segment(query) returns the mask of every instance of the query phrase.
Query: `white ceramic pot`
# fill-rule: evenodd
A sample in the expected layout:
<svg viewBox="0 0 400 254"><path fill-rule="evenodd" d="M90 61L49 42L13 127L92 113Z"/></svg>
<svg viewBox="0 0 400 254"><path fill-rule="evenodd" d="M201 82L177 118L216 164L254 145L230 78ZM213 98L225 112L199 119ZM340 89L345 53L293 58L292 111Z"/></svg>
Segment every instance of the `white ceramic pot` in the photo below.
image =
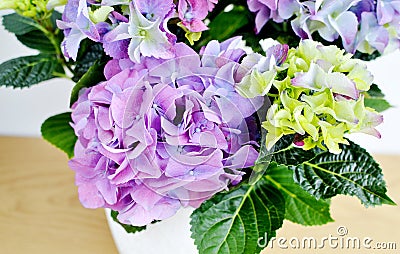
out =
<svg viewBox="0 0 400 254"><path fill-rule="evenodd" d="M146 230L133 234L126 233L126 231L117 223L113 221L110 214L110 210L106 208L105 212L112 235L117 248L120 254L197 254L198 252L194 244L194 240L189 237L191 235L189 222L192 209L182 209L174 216L166 220L148 226Z"/></svg>

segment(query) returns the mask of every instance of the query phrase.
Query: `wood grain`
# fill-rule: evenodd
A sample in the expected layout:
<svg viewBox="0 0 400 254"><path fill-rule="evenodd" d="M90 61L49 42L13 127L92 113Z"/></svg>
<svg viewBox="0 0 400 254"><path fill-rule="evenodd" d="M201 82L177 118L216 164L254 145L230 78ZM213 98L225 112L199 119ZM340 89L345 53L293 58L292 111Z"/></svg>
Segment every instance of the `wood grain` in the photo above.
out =
<svg viewBox="0 0 400 254"><path fill-rule="evenodd" d="M0 137L0 253L6 254L33 253L103 253L112 254L117 252L107 225L103 209L91 210L83 208L78 201L77 190L74 184L74 172L68 168L66 155L42 140L33 138L16 138Z"/></svg>
<svg viewBox="0 0 400 254"><path fill-rule="evenodd" d="M113 254L117 252L107 225L103 210L94 210L84 209L78 201L77 190L74 184L74 172L68 168L66 156L55 148L41 139L28 138L0 137L0 254L12 254L29 253L33 254L60 253L80 253ZM332 249L328 247L321 249L288 249L284 250L277 247L276 242L274 248L267 248L264 253L359 253L400 253L400 207L387 206L365 209L357 199L349 197L338 197L333 199L331 213L336 222L327 225L315 227L303 227L286 221L282 229L278 231L277 237L296 237L301 238L307 236L319 239L331 235L338 236L336 231L339 226L346 226L349 237L371 237L376 242L397 242L397 250L354 250ZM389 196L393 198L395 202L400 202L400 156L381 155L376 157L383 167L389 191ZM165 253L173 253L173 250L166 250Z"/></svg>

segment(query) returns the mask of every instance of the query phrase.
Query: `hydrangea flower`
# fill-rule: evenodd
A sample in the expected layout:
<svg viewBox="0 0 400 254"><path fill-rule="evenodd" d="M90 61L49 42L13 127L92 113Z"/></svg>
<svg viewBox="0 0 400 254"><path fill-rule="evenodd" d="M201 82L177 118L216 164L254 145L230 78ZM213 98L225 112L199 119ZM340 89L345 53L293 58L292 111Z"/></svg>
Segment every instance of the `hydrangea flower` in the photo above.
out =
<svg viewBox="0 0 400 254"><path fill-rule="evenodd" d="M33 18L35 18L34 19L47 14L47 9L46 7L48 0L34 0L36 1L28 0L4 0L0 1L0 10L7 9L12 9L14 10L21 15L26 17ZM52 0L50 0L51 3Z"/></svg>
<svg viewBox="0 0 400 254"><path fill-rule="evenodd" d="M88 6L85 0L69 0L65 7L62 18L63 21L57 20L57 24L60 29L64 30L65 37L62 43L62 47L64 55L69 58L76 60L80 43L83 39L88 38L94 41L99 42L102 40L102 36L109 30L109 25L104 22L100 22L95 24L90 17L89 12Z"/></svg>
<svg viewBox="0 0 400 254"><path fill-rule="evenodd" d="M218 0L179 0L178 7L178 11L179 17L182 22L182 25L187 28L191 32L201 32L208 29L206 25L205 25L203 21L209 13L213 9L215 4L218 3Z"/></svg>
<svg viewBox="0 0 400 254"><path fill-rule="evenodd" d="M292 17L295 12L299 11L300 7L300 4L298 0L248 0L247 3L250 11L257 13L255 23L256 21L256 32L259 33L264 25L271 19L277 22L281 22Z"/></svg>
<svg viewBox="0 0 400 254"><path fill-rule="evenodd" d="M1 2L0 5L0 9L16 9L16 4L14 0L5 0Z"/></svg>
<svg viewBox="0 0 400 254"><path fill-rule="evenodd" d="M362 19L361 14L365 12L375 12L376 8L375 0L363 0L365 1L360 1L351 7L350 10L352 12L357 16L359 22Z"/></svg>
<svg viewBox="0 0 400 254"><path fill-rule="evenodd" d="M389 43L390 38L389 31L384 27L379 25L376 17L374 13L368 12L363 12L361 15L360 31L357 35L354 45L351 50L352 51L358 50L365 53L372 54L377 49L380 53L384 52L387 47Z"/></svg>
<svg viewBox="0 0 400 254"><path fill-rule="evenodd" d="M136 5L139 12L143 14L144 17L149 20L153 22L158 20L159 18L163 22L168 20L166 18L170 16L174 11L175 6L173 2L173 0L148 0L146 1L134 0L135 5Z"/></svg>
<svg viewBox="0 0 400 254"><path fill-rule="evenodd" d="M358 23L357 16L352 12L348 10L360 0L345 0L343 1L329 0L323 1L307 1L304 6L300 11L300 15L292 21L292 25L295 32L302 38L312 38L313 32L318 32L321 37L327 41L331 42L335 40L340 36L342 40L344 48L348 49L353 42L356 36L358 28Z"/></svg>
<svg viewBox="0 0 400 254"><path fill-rule="evenodd" d="M317 146L323 149L328 149L332 153L337 154L341 152L339 144L349 144L344 137L347 134L361 132L380 137L379 132L374 128L384 121L382 116L372 109L365 107L363 93L369 90L372 83L372 76L360 60L352 59L350 54L346 54L335 46L326 46L310 40L301 41L298 48L289 50L288 59L287 77L282 80L272 82L278 91L279 95L267 112L267 119L262 125L268 132L266 137L267 149L271 149L278 140L285 135L297 134L296 144L306 149L311 149Z"/></svg>
<svg viewBox="0 0 400 254"><path fill-rule="evenodd" d="M131 0L102 0L101 3L101 5L106 6L123 5L129 5L129 4ZM93 0L95 1L97 0Z"/></svg>
<svg viewBox="0 0 400 254"><path fill-rule="evenodd" d="M367 0L363 1L357 0L347 0L343 1L327 0L310 0L306 1L290 0L270 0L266 1L256 0L247 0L249 10L256 13L256 31L259 32L266 23L271 19L275 22L291 22L293 30L301 39L312 39L314 34L318 33L325 41L332 42L340 38L345 49L352 54L358 51L365 53L371 54L375 51L382 53L390 52L400 47L400 1L378 0L379 1Z"/></svg>
<svg viewBox="0 0 400 254"><path fill-rule="evenodd" d="M135 62L140 62L140 56L149 56L166 59L171 58L175 55L171 50L172 46L165 31L161 30L164 19L171 10L172 2L162 6L162 1L155 1L151 6L149 2L138 4L141 1L134 1L129 6L129 22L120 22L117 27L105 35L105 44L106 52L113 56L113 57L119 55L112 52L117 50L127 52L131 60ZM160 2L160 8L156 10L155 6ZM126 43L128 46L125 50Z"/></svg>
<svg viewBox="0 0 400 254"><path fill-rule="evenodd" d="M240 96L235 89L238 66L237 55L243 52L235 47L236 39L220 44L213 41L202 50L205 54L202 58L186 45L179 43L174 46L178 56L169 60L141 57L141 64L134 64L127 59L113 60L106 65L105 74L108 80L88 89L82 91L78 100L72 107L73 127L78 138L75 149L75 156L69 163L70 167L75 170L80 200L84 206L90 208L107 207L119 212L118 219L123 223L140 226L173 216L180 207L198 207L202 202L231 184L239 183L244 173L241 169L253 166L258 156L256 149L257 143L257 126L253 114L263 105L263 98L246 99Z"/></svg>
<svg viewBox="0 0 400 254"><path fill-rule="evenodd" d="M396 0L377 0L377 14L378 22L381 26L382 25L392 22L395 18L396 16L400 15L400 1Z"/></svg>
<svg viewBox="0 0 400 254"><path fill-rule="evenodd" d="M236 87L237 91L245 98L253 98L259 96L263 96L267 94L271 88L273 83L276 78L279 71L288 67L286 66L281 66L285 61L287 56L288 50L288 45L278 45L270 47L266 52L266 57L256 53L246 56L243 60L241 66L247 73L242 79L240 83Z"/></svg>
<svg viewBox="0 0 400 254"><path fill-rule="evenodd" d="M46 7L49 10L51 10L58 6L63 6L67 4L68 0L48 0Z"/></svg>

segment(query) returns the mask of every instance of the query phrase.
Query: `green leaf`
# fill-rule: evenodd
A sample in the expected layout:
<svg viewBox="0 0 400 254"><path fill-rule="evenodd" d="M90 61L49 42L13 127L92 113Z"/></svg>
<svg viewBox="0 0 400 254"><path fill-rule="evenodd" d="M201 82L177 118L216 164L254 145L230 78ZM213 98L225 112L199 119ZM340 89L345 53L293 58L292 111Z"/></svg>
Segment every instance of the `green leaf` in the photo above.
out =
<svg viewBox="0 0 400 254"><path fill-rule="evenodd" d="M53 28L57 28L57 22L55 21L59 20L62 20L62 14L60 12L53 10L52 14L50 18Z"/></svg>
<svg viewBox="0 0 400 254"><path fill-rule="evenodd" d="M301 148L299 148L293 145L294 135L285 135L274 145L273 152L269 154L272 156L271 160L279 164L290 165L296 165L300 164L305 161L307 161L315 157L317 153L321 150L317 148L307 151Z"/></svg>
<svg viewBox="0 0 400 254"><path fill-rule="evenodd" d="M117 217L119 213L117 211L111 210L111 215L112 219L123 227L127 233L134 233L142 231L146 229L146 226L139 227L125 224L121 223L117 218Z"/></svg>
<svg viewBox="0 0 400 254"><path fill-rule="evenodd" d="M79 91L83 88L91 87L99 83L100 82L105 80L105 78L103 72L104 67L104 63L99 63L98 61L94 63L78 82L74 87L71 93L70 102L70 107L78 99L79 95Z"/></svg>
<svg viewBox="0 0 400 254"><path fill-rule="evenodd" d="M210 28L202 33L202 39L198 42L196 47L205 46L209 41L214 40L222 41L227 39L233 36L239 30L247 25L250 21L248 17L248 10L243 6L235 6L231 11L227 12L222 10L216 17L212 19L208 27Z"/></svg>
<svg viewBox="0 0 400 254"><path fill-rule="evenodd" d="M293 172L283 165L271 164L265 177L270 184L281 191L285 199L285 207L286 209L285 218L295 223L296 223L308 226L325 224L333 221L330 215L329 208L330 210L330 202L322 199L318 200L300 187L298 184L294 182L293 176Z"/></svg>
<svg viewBox="0 0 400 254"><path fill-rule="evenodd" d="M21 57L4 62L0 66L0 86L7 86L17 88L21 88L28 87L32 85L37 84L43 81L53 78L53 72L57 67L59 65L57 59L48 55L37 55L35 56L31 56Z"/></svg>
<svg viewBox="0 0 400 254"><path fill-rule="evenodd" d="M51 32L57 29L56 20L61 18L61 14L56 11L55 10L49 18L48 26L46 28L42 26L32 19L21 16L16 13L4 16L3 23L6 29L11 32L15 34L17 38L21 43L30 48L38 50L43 53L48 54L55 54L56 52L55 46L45 34L43 31L47 31L50 33L55 33L51 36L53 36L61 43L63 37L62 33L58 30L57 32Z"/></svg>
<svg viewBox="0 0 400 254"><path fill-rule="evenodd" d="M75 68L74 69L74 74L73 81L78 82L88 71L95 63L96 62L107 62L107 57L106 57L103 49L102 44L93 42L88 39L86 39L80 44L80 48L78 54Z"/></svg>
<svg viewBox="0 0 400 254"><path fill-rule="evenodd" d="M295 138L295 135L285 135L276 143L271 151L267 150L265 141L266 137L266 132L262 131L262 136L260 149L258 157L249 180L249 184L258 181L264 174L270 165L271 162L288 166L289 165L297 165L309 160L315 157L321 151L318 147L307 151L300 148L294 146L293 142Z"/></svg>
<svg viewBox="0 0 400 254"><path fill-rule="evenodd" d="M381 55L382 54L378 52L380 51L375 50L372 54L367 53L363 53L357 50L353 57L354 58L359 59L365 61L371 61L376 59L380 57Z"/></svg>
<svg viewBox="0 0 400 254"><path fill-rule="evenodd" d="M43 53L52 54L56 53L55 52L55 48L47 37L42 31L38 30L34 30L25 34L16 36L19 41L26 46L30 48L38 50Z"/></svg>
<svg viewBox="0 0 400 254"><path fill-rule="evenodd" d="M276 235L276 230L281 227L284 218L285 208L285 200L279 191L267 184L266 180L262 179L253 185L244 184L237 188L225 193L219 193L204 203L197 209L193 213L191 217L191 226L192 238L194 239L200 254L250 254L259 253L263 247L258 244L260 239L266 242Z"/></svg>
<svg viewBox="0 0 400 254"><path fill-rule="evenodd" d="M5 29L12 33L16 35L22 35L30 32L36 30L40 29L40 26L32 19L25 17L22 16L16 13L15 13L3 16L3 25Z"/></svg>
<svg viewBox="0 0 400 254"><path fill-rule="evenodd" d="M252 170L251 174L249 178L249 184L251 184L255 183L261 179L265 173L269 166L272 158L271 152L266 149L266 134L267 134L266 130L262 129L261 132L261 142L259 153L259 155Z"/></svg>
<svg viewBox="0 0 400 254"><path fill-rule="evenodd" d="M367 151L356 144L350 141L350 145L342 145L343 151L339 154L332 154L328 152L323 152L317 155L316 157L297 166L291 166L295 173L295 181L305 190L314 196L318 199L323 198L329 198L339 194L349 195L358 197L365 206L370 206L385 204L396 205L386 194L386 190L385 183L383 179L382 171L379 165Z"/></svg>
<svg viewBox="0 0 400 254"><path fill-rule="evenodd" d="M391 104L384 99L382 98L365 98L365 106L375 109L378 112L382 112L392 107Z"/></svg>
<svg viewBox="0 0 400 254"><path fill-rule="evenodd" d="M70 122L72 122L71 113L61 113L63 114L56 115L49 118L43 123L41 127L41 131L43 138L58 148L67 153L68 157L72 159L74 152L74 146L77 140L73 129L70 125Z"/></svg>
<svg viewBox="0 0 400 254"><path fill-rule="evenodd" d="M381 90L378 86L379 85L373 84L372 84L370 88L371 89L367 91L369 92L367 92L369 96L374 97L382 98L385 97L385 96Z"/></svg>
<svg viewBox="0 0 400 254"><path fill-rule="evenodd" d="M226 39L230 37L238 30L250 22L245 14L247 10L242 6L236 6L234 9L228 12L221 12L209 25L209 32L211 37L215 40L221 41Z"/></svg>
<svg viewBox="0 0 400 254"><path fill-rule="evenodd" d="M365 106L372 108L379 112L382 112L392 107L389 102L387 102L384 98L385 96L380 89L376 84L373 84L370 89L365 96Z"/></svg>

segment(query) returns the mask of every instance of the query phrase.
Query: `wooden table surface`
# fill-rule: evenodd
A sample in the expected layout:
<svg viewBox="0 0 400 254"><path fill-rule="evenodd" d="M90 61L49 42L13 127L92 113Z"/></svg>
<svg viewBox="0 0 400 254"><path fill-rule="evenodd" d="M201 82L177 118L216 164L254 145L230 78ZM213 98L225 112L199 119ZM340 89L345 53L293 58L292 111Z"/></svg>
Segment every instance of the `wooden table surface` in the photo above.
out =
<svg viewBox="0 0 400 254"><path fill-rule="evenodd" d="M74 184L74 172L68 168L66 155L42 140L33 138L18 138L0 137L0 254L37 254L58 254L65 253L72 254L76 253L111 254L117 253L106 220L104 210L91 210L83 208L80 204L77 195L77 189Z"/></svg>
<svg viewBox="0 0 400 254"><path fill-rule="evenodd" d="M77 190L74 184L74 172L67 167L67 158L64 154L41 139L33 138L0 137L0 254L38 253L42 254L51 253L78 253L113 254L117 252L107 225L104 211L100 209L94 210L84 209L78 201ZM349 253L400 253L400 207L386 206L366 209L360 205L359 201L350 197L333 198L331 212L336 222L317 227L304 227L285 222L283 229L278 231L278 237L295 237L312 236L316 238L328 237L330 233L337 236L337 228L342 225L347 228L349 237L371 237L375 242L397 242L397 251L385 251L369 250L349 251ZM383 167L389 190L389 194L398 204L400 201L400 156L385 156L381 155L376 157ZM274 248L270 248L264 253L342 253L347 251L340 249L325 248L321 250L295 250L290 248L285 251L277 247L275 242ZM164 253L173 253L172 250Z"/></svg>

